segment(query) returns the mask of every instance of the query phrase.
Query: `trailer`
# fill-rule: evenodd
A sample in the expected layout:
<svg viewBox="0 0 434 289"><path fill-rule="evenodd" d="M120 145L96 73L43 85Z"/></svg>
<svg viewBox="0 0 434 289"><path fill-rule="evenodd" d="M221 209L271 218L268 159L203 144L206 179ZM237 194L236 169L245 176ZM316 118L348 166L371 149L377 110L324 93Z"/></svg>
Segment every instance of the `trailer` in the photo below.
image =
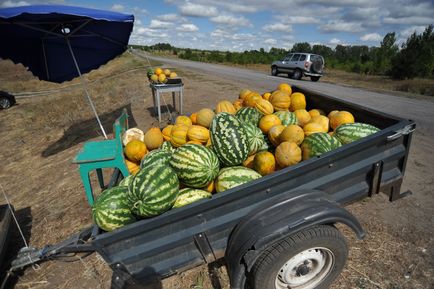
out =
<svg viewBox="0 0 434 289"><path fill-rule="evenodd" d="M232 289L240 289L248 287L255 289L272 289L295 288L299 289L328 288L343 269L348 255L348 249L344 236L334 225L341 223L351 228L360 240L366 234L357 219L344 206L384 192L392 202L409 195L410 191L400 192L415 124L412 120L403 119L309 90L293 87L293 91L303 92L308 98L308 108L319 108L325 111L338 110L349 110L358 121L378 126L381 131L355 142L342 146L335 150L278 171L256 180L215 195L210 199L202 200L149 219L144 219L111 232L103 232L95 226L86 229L59 244L47 246L41 249L23 249L12 263L11 273L31 264L73 252L97 252L113 270L113 281L115 288L122 288L130 279L144 283L161 279L200 265L225 259ZM120 178L119 171L114 172L109 186L116 185Z"/></svg>

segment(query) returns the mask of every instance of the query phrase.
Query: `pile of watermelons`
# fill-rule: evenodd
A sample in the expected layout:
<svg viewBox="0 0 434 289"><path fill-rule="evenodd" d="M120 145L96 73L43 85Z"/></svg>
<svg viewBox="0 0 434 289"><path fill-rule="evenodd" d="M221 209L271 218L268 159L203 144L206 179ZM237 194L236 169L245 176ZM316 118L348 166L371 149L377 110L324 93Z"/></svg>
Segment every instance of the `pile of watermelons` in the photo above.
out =
<svg viewBox="0 0 434 289"><path fill-rule="evenodd" d="M142 218L148 218L159 215L171 209L178 208L205 198L211 198L213 193L219 193L256 179L297 163L333 150L341 146L377 132L380 129L368 124L355 122L354 116L348 111L332 111L327 113L319 109L305 110L309 97L297 92L292 93L291 87L287 84L281 84L275 91L262 94L245 89L240 92L239 98L234 103L227 100L219 102L214 110L205 108L188 116L179 116L174 124L162 128L151 128L145 133L135 128L126 132L124 139L126 162L131 175L122 180L118 186L104 191L97 199L93 209L93 216L96 223L103 230L110 231Z"/></svg>

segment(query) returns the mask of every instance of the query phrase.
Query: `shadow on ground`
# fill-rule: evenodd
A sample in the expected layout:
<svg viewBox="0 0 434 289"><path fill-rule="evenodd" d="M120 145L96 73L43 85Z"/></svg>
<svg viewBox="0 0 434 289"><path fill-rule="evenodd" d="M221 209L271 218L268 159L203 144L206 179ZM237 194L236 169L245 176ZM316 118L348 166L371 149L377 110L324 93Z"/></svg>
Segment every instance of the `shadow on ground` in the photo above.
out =
<svg viewBox="0 0 434 289"><path fill-rule="evenodd" d="M10 267L12 260L16 257L18 252L21 248L25 247L24 241L22 239L21 234L14 221L10 223L9 235L8 236L9 241L5 251L4 262L2 262L0 270L0 287L6 275L6 272ZM30 207L26 207L19 210L15 211L15 215L20 226L21 231L28 245L31 236L32 220L31 210ZM22 272L17 272L17 275L11 275L7 281L5 288L14 288L15 284L17 283ZM8 232L0 232L2 234Z"/></svg>
<svg viewBox="0 0 434 289"><path fill-rule="evenodd" d="M86 120L75 123L66 130L61 138L47 147L41 154L44 157L48 157L68 149L78 144L89 140L96 137L101 136L101 131L95 118L91 118ZM129 117L128 119L129 123L129 127L135 127L137 124L132 114L131 108L131 104L129 104L112 111L99 116L105 130L107 134L111 133L113 129L113 125L116 119L122 114L122 110L126 107Z"/></svg>

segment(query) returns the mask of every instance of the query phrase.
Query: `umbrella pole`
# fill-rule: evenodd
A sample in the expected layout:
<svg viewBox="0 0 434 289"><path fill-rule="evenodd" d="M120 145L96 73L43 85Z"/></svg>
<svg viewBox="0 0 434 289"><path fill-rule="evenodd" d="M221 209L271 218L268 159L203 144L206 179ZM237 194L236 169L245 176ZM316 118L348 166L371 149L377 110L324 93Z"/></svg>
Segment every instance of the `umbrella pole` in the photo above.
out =
<svg viewBox="0 0 434 289"><path fill-rule="evenodd" d="M65 38L69 49L73 59L78 75L79 73L80 80L82 84L87 97L91 107L93 111L98 123L105 138L105 139L109 139L108 138L100 120L95 107L90 97L87 87L86 81L82 75L79 67L74 54L68 37Z"/></svg>

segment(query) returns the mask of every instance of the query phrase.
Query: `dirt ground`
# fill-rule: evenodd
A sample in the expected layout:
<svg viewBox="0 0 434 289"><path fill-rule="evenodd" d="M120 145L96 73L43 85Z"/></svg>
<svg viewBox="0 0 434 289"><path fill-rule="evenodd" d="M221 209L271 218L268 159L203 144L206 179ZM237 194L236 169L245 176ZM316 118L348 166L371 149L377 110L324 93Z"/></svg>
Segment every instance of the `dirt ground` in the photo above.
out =
<svg viewBox="0 0 434 289"><path fill-rule="evenodd" d="M59 85L38 81L19 67L0 61L0 89L8 88L15 91L38 91L48 89L57 89L68 86L70 90L18 99L18 105L0 112L0 160L0 182L17 211L18 219L31 246L38 247L58 242L91 224L91 212L86 200L76 165L71 162L85 141L101 139L101 135L80 87L70 85L76 82ZM364 240L356 240L354 234L344 227L340 227L347 238L350 248L350 257L345 269L332 288L385 289L425 289L434 288L434 198L432 194L434 186L434 140L432 128L422 127L415 132L403 189L411 189L415 194L391 204L383 194L347 207L358 218L368 234ZM159 124L152 115L152 99L142 62L126 55L87 75L90 82L91 93L106 130L111 132L111 124L125 106L130 114L130 125L146 130ZM50 261L43 263L37 268L28 268L13 280L9 288L111 288L111 270L98 255L94 254L89 257L72 262ZM246 87L262 92L274 89L274 87L258 87L253 83L243 83L236 80L230 81L192 71L175 69L184 80L185 88L184 111L188 114L204 107L213 107L217 101L236 98L240 89ZM229 288L228 279L223 262L218 264L212 274L206 265L163 280L157 285L145 285L139 288L154 289L175 289L179 288L212 289ZM24 245L15 231L10 253ZM165 100L169 102L171 98L167 96ZM0 196L0 204L4 202ZM9 73L4 73L6 67Z"/></svg>

